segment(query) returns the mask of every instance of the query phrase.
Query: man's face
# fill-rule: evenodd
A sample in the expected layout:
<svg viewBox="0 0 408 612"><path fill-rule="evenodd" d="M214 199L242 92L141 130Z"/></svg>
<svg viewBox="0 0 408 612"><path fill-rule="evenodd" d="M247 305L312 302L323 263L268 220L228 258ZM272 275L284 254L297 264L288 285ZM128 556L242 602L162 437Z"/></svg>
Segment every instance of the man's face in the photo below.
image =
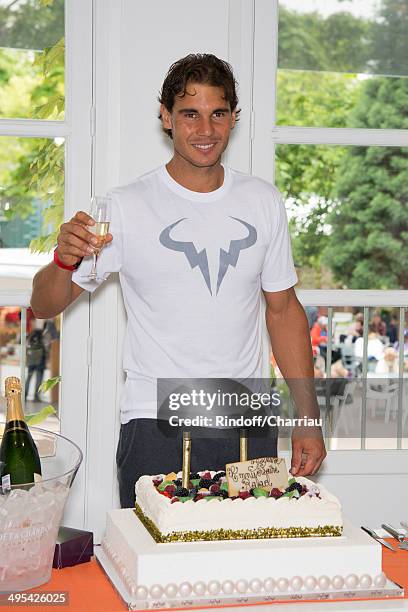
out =
<svg viewBox="0 0 408 612"><path fill-rule="evenodd" d="M234 127L236 118L235 112L231 112L230 105L224 98L224 90L220 87L216 87L206 84L188 83L185 96L176 96L171 114L162 104L161 109L163 128L172 130L174 153L174 157L180 161L184 161L197 168L210 167L219 163L222 154L228 143L231 129Z"/></svg>

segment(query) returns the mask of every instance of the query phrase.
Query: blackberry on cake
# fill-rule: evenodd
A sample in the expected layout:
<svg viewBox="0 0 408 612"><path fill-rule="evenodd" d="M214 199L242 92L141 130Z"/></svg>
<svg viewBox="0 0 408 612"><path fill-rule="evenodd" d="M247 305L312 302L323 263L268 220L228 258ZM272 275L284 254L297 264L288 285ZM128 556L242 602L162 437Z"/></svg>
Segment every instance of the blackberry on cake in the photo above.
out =
<svg viewBox="0 0 408 612"><path fill-rule="evenodd" d="M186 497L190 494L189 493L188 489L181 487L177 487L179 488L175 489L174 495L178 497Z"/></svg>
<svg viewBox="0 0 408 612"><path fill-rule="evenodd" d="M298 490L300 494L303 492L303 487L300 483L294 482L295 483L291 483L286 489L286 492L290 492L294 490Z"/></svg>
<svg viewBox="0 0 408 612"><path fill-rule="evenodd" d="M201 478L200 482L199 483L199 487L204 488L208 488L214 483L212 479Z"/></svg>

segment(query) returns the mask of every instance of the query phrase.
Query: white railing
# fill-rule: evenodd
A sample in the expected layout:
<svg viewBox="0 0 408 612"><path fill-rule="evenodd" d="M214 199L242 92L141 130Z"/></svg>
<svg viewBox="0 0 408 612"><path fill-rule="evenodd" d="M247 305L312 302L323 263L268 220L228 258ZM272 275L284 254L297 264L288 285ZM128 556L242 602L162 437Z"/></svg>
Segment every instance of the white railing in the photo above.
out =
<svg viewBox="0 0 408 612"><path fill-rule="evenodd" d="M375 290L334 290L298 290L297 293L299 299L304 306L347 307L399 307L408 307L408 290L391 290L387 291Z"/></svg>
<svg viewBox="0 0 408 612"><path fill-rule="evenodd" d="M399 377L403 377L404 353L404 344L405 314L408 309L408 291L349 290L301 290L296 293L303 306L314 306L327 307L328 313L328 333L327 348L326 375L330 376L333 339L333 307L359 307L363 309L364 320L363 337L363 357L362 362L364 379L366 377L368 360L367 355L369 312L370 308L382 307L399 308Z"/></svg>
<svg viewBox="0 0 408 612"><path fill-rule="evenodd" d="M5 307L11 307L18 306L26 308L29 307L31 294L27 291L15 291L11 292L5 291L0 291L0 306Z"/></svg>
<svg viewBox="0 0 408 612"><path fill-rule="evenodd" d="M367 352L368 344L368 326L370 315L370 308L386 307L391 308L398 308L399 312L399 379L403 379L404 357L404 330L406 326L405 316L408 311L408 291L346 290L299 290L297 294L303 306L309 306L326 307L328 314L328 326L326 368L326 376L330 377L332 361L333 343L333 310L337 307L357 307L362 308L364 317L363 332L362 383L361 448L365 448L366 428L367 384L368 358ZM0 306L8 306L21 307L20 375L23 387L25 387L26 352L26 314L30 301L30 293L25 291L8 292L0 291ZM402 447L403 413L403 387L401 383L398 394L397 441L398 448Z"/></svg>
<svg viewBox="0 0 408 612"><path fill-rule="evenodd" d="M370 308L386 307L399 309L399 326L398 343L399 347L398 360L398 379L402 381L404 374L404 330L406 326L406 312L408 312L408 291L348 290L299 290L297 294L303 306L314 306L327 307L328 317L328 326L326 369L326 376L330 378L332 362L333 336L333 309L337 307L357 307L362 308L364 318L363 327L363 350L361 379L362 383L361 440L361 449L366 448L367 413L367 382L368 360L368 339L370 312ZM402 448L403 430L403 409L408 410L408 406L403 407L404 395L403 383L398 384L397 435L397 448ZM327 398L327 408L329 408L330 398Z"/></svg>

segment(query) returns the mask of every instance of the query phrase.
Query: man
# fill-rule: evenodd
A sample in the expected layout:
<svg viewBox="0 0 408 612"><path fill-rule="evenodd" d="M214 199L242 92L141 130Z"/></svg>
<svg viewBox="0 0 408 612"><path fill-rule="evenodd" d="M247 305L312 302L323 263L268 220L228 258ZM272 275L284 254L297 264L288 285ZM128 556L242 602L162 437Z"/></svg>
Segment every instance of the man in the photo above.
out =
<svg viewBox="0 0 408 612"><path fill-rule="evenodd" d="M387 333L387 329L385 321L383 321L381 316L379 313L375 313L372 319L372 323L375 329L375 332L380 336L385 337Z"/></svg>
<svg viewBox="0 0 408 612"><path fill-rule="evenodd" d="M61 227L54 261L39 272L34 279L32 307L38 317L53 317L73 302L84 289L92 291L112 272L119 271L128 318L124 350L124 367L127 377L121 404L121 431L117 454L118 476L122 506L132 506L134 501L134 482L140 475L171 471L180 467L180 431L166 437L156 424L156 378L255 378L260 376L261 360L259 325L261 288L267 301L266 321L279 367L286 379L302 379L313 383L313 366L307 318L292 289L297 280L291 255L285 211L279 192L267 182L230 170L220 163L238 116L235 82L230 66L211 54L186 56L171 66L162 87L160 117L163 128L173 142L173 156L169 163L112 192L111 231L98 262L97 282L88 279L94 237L88 230L93 221L82 211ZM238 434L235 429L227 440L209 440L193 430L192 469L220 469L226 462L238 460ZM307 433L298 429L293 433L292 474L315 474L326 454L320 430ZM267 436L249 438L249 457L276 455L276 434L271 430ZM305 415L317 417L318 411L312 383L302 396ZM78 270L72 271L83 260Z"/></svg>
<svg viewBox="0 0 408 612"><path fill-rule="evenodd" d="M314 353L322 355L323 358L326 359L327 351L327 343L328 339L327 330L328 319L324 316L320 316L314 324L311 329L310 333L312 346Z"/></svg>
<svg viewBox="0 0 408 612"><path fill-rule="evenodd" d="M46 358L47 354L43 334L43 329L34 329L27 338L26 360L28 371L25 390L25 398L27 401L31 379L35 373L36 377L34 391L34 402L40 402L39 388L43 380L46 363Z"/></svg>

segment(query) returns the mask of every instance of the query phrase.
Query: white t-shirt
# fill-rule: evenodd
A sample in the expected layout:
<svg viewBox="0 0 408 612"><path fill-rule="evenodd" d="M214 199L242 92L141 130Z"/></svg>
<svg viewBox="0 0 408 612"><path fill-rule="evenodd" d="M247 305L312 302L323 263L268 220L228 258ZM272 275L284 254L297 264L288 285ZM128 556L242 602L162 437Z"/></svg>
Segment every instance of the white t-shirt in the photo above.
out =
<svg viewBox="0 0 408 612"><path fill-rule="evenodd" d="M121 422L125 423L134 418L156 418L156 378L256 378L261 376L260 304L261 289L271 292L284 290L296 284L297 278L292 259L286 214L280 193L274 186L262 180L224 167L224 184L215 191L204 193L189 191L173 179L163 165L131 184L112 190L111 230L113 241L103 249L97 263L98 281L87 280L92 260L86 257L72 278L77 285L91 292L113 272L119 273L128 318L124 346L123 365L127 378L121 402Z"/></svg>
<svg viewBox="0 0 408 612"><path fill-rule="evenodd" d="M372 338L368 338L367 351L367 358L374 358L378 360L382 358L385 350L385 346L379 338L374 337ZM363 358L363 349L364 341L362 337L358 337L354 344L355 356L359 358Z"/></svg>

